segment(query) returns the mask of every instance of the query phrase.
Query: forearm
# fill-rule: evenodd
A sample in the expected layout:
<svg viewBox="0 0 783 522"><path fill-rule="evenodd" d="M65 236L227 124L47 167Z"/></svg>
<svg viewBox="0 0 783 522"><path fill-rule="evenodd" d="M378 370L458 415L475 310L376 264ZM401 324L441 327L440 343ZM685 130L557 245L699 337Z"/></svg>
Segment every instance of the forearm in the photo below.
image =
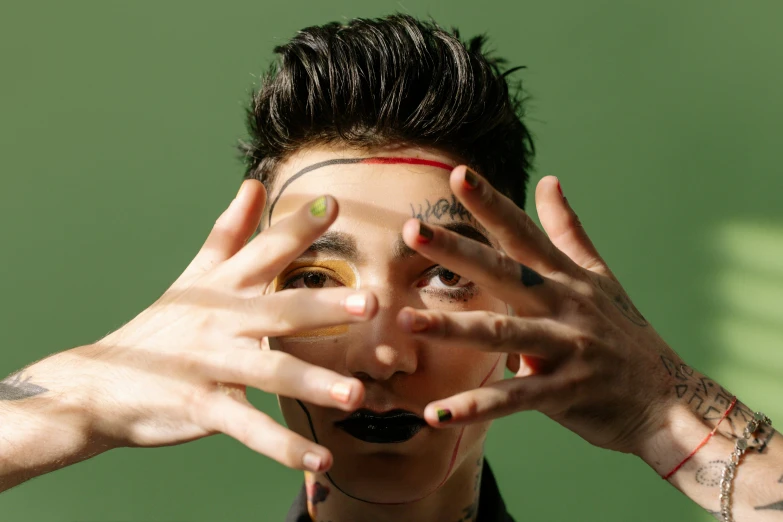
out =
<svg viewBox="0 0 783 522"><path fill-rule="evenodd" d="M729 406L732 395L717 383L685 366L685 371L674 370L673 392L680 400L660 422L658 433L645 443L638 455L663 477L686 458L713 429ZM758 522L783 520L783 443L780 434L768 426L757 431L736 470L731 497L732 512L736 522L751 521ZM700 450L668 479L671 484L720 519L720 483L723 470L729 461L736 441L752 416L753 410L739 400L730 413L720 424L718 430Z"/></svg>
<svg viewBox="0 0 783 522"><path fill-rule="evenodd" d="M0 384L0 491L4 491L32 478L84 460L107 450L108 446L100 442L91 432L91 423L86 396L65 377L68 372L62 368L72 364L75 371L78 367L74 359L61 353L40 361L4 379Z"/></svg>

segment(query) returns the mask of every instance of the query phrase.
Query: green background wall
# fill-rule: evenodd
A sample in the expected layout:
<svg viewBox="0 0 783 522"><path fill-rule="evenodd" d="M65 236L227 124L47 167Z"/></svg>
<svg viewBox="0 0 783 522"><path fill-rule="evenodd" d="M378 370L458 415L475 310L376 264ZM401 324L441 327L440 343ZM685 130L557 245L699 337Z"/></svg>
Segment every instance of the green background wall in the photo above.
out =
<svg viewBox="0 0 783 522"><path fill-rule="evenodd" d="M0 372L3 376L49 353L92 342L121 325L154 301L184 269L221 211L234 196L243 171L232 148L243 134L243 105L258 73L266 68L273 47L307 25L402 11L459 27L465 36L487 32L499 54L529 68L521 75L532 97L528 119L539 148L535 181L555 173L597 246L652 324L683 357L783 425L783 217L780 170L783 75L783 3L777 1L481 1L290 1L282 2L3 2L0 8ZM2 519L16 521L281 521L302 477L222 435L176 447L118 450L31 481L0 495ZM486 447L508 505L519 521L688 521L712 519L634 457L596 449L536 412L498 421ZM280 419L274 399L256 391L250 400Z"/></svg>

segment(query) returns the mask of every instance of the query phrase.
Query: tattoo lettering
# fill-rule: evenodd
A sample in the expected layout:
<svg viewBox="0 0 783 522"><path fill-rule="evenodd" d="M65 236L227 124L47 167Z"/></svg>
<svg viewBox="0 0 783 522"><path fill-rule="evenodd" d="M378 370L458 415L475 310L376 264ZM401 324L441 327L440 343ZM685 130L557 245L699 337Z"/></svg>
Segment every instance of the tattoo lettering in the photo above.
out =
<svg viewBox="0 0 783 522"><path fill-rule="evenodd" d="M675 379L674 390L678 398L687 404L706 421L717 421L722 418L733 398L731 393L714 381L700 374L690 367L662 355L661 360L669 375ZM737 402L731 413L726 419L726 425L721 425L721 434L733 439L739 438L748 422L753 418L753 412L740 402ZM748 448L762 454L777 431L769 426L763 425L757 431L754 438L750 440Z"/></svg>
<svg viewBox="0 0 783 522"><path fill-rule="evenodd" d="M753 509L758 510L772 510L783 511L783 500L767 505L763 506L757 506Z"/></svg>
<svg viewBox="0 0 783 522"><path fill-rule="evenodd" d="M617 309L628 319L637 326L644 327L648 326L649 322L645 318L632 302L621 287L612 281L604 277L598 276L598 282L600 287L607 295Z"/></svg>
<svg viewBox="0 0 783 522"><path fill-rule="evenodd" d="M25 380L21 380L21 372L10 376L0 381L0 400L19 400L31 397L49 391L46 389L29 381L32 376L28 376Z"/></svg>
<svg viewBox="0 0 783 522"><path fill-rule="evenodd" d="M452 195L450 200L446 198L441 198L433 204L429 199L425 199L425 204L418 204L418 210L411 203L411 209L412 217L424 222L429 222L430 217L438 220L444 217L449 217L453 220L475 222L471 213Z"/></svg>
<svg viewBox="0 0 783 522"><path fill-rule="evenodd" d="M723 470L727 464L727 462L720 460L714 460L697 470L695 477L696 481L700 484L709 487L715 487L720 485L721 477Z"/></svg>

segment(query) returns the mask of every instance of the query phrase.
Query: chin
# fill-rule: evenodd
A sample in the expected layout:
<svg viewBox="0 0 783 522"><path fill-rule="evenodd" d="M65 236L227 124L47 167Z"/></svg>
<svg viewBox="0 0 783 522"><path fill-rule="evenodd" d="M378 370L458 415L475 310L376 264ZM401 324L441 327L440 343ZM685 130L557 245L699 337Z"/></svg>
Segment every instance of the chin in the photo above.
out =
<svg viewBox="0 0 783 522"><path fill-rule="evenodd" d="M411 440L397 444L371 444L354 439L346 440L347 436L336 436L332 445L325 441L325 446L330 448L334 456L334 463L328 474L333 484L346 494L367 502L400 504L414 502L423 498L437 490L452 470L450 466L459 435L456 430L425 430Z"/></svg>
<svg viewBox="0 0 783 522"><path fill-rule="evenodd" d="M440 459L446 463L435 462L431 459L423 462L414 462L411 457L395 453L381 453L356 455L352 458L345 456L341 459L336 453L334 463L329 472L329 476L334 485L348 495L367 502L397 504L415 502L435 491L443 481L448 470L448 459Z"/></svg>

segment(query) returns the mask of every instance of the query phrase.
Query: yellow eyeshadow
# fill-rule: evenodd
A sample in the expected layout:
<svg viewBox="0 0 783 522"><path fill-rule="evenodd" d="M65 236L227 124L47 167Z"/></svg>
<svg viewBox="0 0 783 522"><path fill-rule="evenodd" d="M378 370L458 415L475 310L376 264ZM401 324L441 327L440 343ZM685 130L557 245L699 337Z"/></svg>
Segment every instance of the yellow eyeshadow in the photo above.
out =
<svg viewBox="0 0 783 522"><path fill-rule="evenodd" d="M272 286L275 292L283 290L286 283L299 274L310 272L321 273L346 287L357 288L358 278L355 268L346 261L338 260L328 260L312 258L299 260L291 264L274 280ZM343 334L348 331L348 325L343 324L299 332L285 337L317 337Z"/></svg>

